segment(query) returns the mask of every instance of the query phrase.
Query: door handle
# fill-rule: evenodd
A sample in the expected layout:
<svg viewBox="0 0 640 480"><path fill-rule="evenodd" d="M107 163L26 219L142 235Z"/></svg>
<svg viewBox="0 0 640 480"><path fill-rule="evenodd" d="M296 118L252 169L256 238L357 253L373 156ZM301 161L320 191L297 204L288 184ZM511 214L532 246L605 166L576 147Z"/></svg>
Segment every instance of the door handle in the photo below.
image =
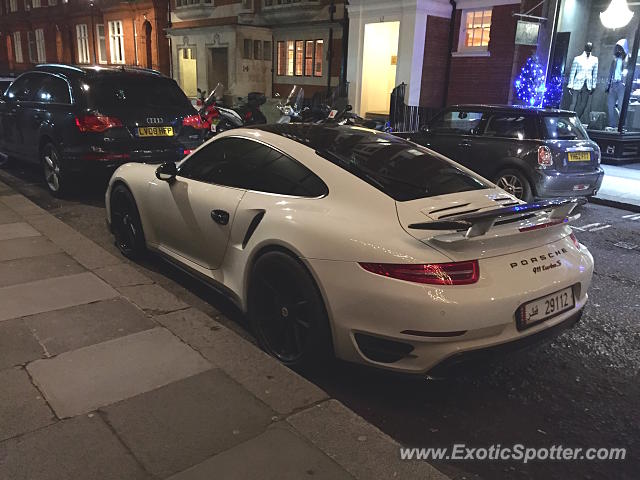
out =
<svg viewBox="0 0 640 480"><path fill-rule="evenodd" d="M217 223L221 225L227 225L229 221L230 216L228 212L223 210L215 209L211 211L211 218Z"/></svg>

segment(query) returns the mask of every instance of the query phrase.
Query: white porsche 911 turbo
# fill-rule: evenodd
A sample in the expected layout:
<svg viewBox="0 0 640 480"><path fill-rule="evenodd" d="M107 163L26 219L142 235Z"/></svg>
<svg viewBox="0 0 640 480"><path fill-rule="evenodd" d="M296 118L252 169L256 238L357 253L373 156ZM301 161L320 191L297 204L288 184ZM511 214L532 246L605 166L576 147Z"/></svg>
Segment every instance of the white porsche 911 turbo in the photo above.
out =
<svg viewBox="0 0 640 480"><path fill-rule="evenodd" d="M302 368L318 364L333 354L342 359L409 373L424 373L460 358L527 342L575 323L582 313L593 271L593 258L567 225L577 201L562 200L523 204L485 179L434 152L394 136L354 126L283 124L227 131L201 146L178 164L124 164L113 175L106 196L108 219L121 252L133 258L150 248L228 295L247 315L262 348L289 366Z"/></svg>

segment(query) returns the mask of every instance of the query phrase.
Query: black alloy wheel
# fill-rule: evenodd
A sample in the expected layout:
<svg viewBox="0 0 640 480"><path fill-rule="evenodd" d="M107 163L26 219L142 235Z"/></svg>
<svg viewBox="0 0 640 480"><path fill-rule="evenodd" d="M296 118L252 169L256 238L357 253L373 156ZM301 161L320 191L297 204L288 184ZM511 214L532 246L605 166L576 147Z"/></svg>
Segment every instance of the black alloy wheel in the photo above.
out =
<svg viewBox="0 0 640 480"><path fill-rule="evenodd" d="M327 315L322 299L313 279L299 261L289 254L279 251L271 251L258 258L252 270L248 295L248 312L249 320L260 344L263 349L289 367L302 370L309 370L317 367L331 358L332 349L331 334Z"/></svg>
<svg viewBox="0 0 640 480"><path fill-rule="evenodd" d="M531 185L527 179L520 171L512 169L504 170L499 173L495 182L497 186L519 199L527 202L532 200L533 198Z"/></svg>
<svg viewBox="0 0 640 480"><path fill-rule="evenodd" d="M70 191L67 172L64 170L63 160L57 148L52 143L48 143L42 148L41 155L41 162L45 181L47 188L52 195L56 197L62 197Z"/></svg>
<svg viewBox="0 0 640 480"><path fill-rule="evenodd" d="M146 247L144 234L138 210L133 196L127 187L123 185L118 185L112 190L111 197L111 218L112 228L115 238L115 244L123 255L129 258L134 259L139 258L146 253Z"/></svg>

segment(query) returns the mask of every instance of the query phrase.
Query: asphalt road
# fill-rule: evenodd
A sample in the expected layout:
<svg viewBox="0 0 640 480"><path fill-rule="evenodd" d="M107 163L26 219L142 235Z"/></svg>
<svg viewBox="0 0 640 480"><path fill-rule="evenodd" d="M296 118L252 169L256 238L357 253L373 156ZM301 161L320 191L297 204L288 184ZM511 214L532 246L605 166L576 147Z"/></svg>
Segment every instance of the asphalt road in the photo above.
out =
<svg viewBox="0 0 640 480"><path fill-rule="evenodd" d="M595 258L596 266L589 302L580 323L549 343L499 359L472 372L463 371L444 379L430 380L404 377L341 363L329 366L326 372L311 379L362 416L405 445L419 447L449 447L459 442L472 447L508 446L522 444L528 447L627 447L627 459L623 461L532 462L525 464L513 462L489 461L434 462L436 466L456 479L637 479L640 468L640 241L640 218L634 219L631 212L590 204L581 209L582 217L576 222L578 239L590 249ZM49 196L40 180L39 170L15 166L0 172L1 179L68 224L110 251L117 253L104 221L104 182L87 182L74 198L60 201ZM142 265L148 275L185 301L206 312L250 340L242 316L228 301L159 259L151 259Z"/></svg>

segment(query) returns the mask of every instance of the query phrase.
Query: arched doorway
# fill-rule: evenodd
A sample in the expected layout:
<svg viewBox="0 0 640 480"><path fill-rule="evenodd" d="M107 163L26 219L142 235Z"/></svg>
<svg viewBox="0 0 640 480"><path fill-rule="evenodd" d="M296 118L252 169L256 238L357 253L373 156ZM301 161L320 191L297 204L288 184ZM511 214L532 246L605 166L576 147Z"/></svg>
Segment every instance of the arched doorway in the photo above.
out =
<svg viewBox="0 0 640 480"><path fill-rule="evenodd" d="M145 36L145 48L146 68L153 68L152 53L152 27L151 23L147 20L143 25Z"/></svg>

